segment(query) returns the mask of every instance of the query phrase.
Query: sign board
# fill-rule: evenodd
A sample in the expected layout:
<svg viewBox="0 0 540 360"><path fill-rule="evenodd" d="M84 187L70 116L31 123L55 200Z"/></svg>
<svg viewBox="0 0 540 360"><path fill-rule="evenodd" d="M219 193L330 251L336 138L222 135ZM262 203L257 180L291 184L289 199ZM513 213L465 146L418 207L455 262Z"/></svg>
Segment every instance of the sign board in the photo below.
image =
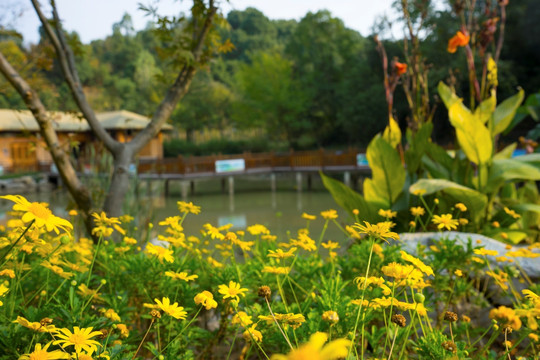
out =
<svg viewBox="0 0 540 360"><path fill-rule="evenodd" d="M356 157L357 166L365 166L369 165L368 162L367 158L365 153L358 153Z"/></svg>
<svg viewBox="0 0 540 360"><path fill-rule="evenodd" d="M245 215L241 214L239 215L219 216L218 219L218 225L219 227L224 226L230 224L232 224L232 228L239 229L245 229L247 226L247 220Z"/></svg>
<svg viewBox="0 0 540 360"><path fill-rule="evenodd" d="M219 160L215 161L215 169L216 173L238 172L246 170L245 169L245 160L243 159L230 159L226 160Z"/></svg>

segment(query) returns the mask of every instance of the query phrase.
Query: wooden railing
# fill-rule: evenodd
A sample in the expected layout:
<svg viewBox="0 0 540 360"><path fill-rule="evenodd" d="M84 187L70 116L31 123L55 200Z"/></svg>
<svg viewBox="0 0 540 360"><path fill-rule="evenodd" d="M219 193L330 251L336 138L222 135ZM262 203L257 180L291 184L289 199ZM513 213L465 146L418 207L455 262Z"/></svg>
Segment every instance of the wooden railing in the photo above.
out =
<svg viewBox="0 0 540 360"><path fill-rule="evenodd" d="M247 153L231 155L193 156L188 157L180 156L176 158L167 158L158 160L146 161L140 160L138 167L138 173L167 174L180 174L215 173L215 163L217 160L236 159L244 159L246 171L257 169L285 170L304 169L326 169L334 167L355 167L357 163L356 157L358 150L354 149L350 149L343 151L327 151L322 149L315 151L291 151L287 153Z"/></svg>

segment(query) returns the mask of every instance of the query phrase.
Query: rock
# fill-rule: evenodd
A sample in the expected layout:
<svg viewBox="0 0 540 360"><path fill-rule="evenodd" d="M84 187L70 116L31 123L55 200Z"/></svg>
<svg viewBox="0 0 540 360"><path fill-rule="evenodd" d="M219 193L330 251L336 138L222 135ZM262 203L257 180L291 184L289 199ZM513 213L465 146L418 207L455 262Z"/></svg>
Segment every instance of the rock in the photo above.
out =
<svg viewBox="0 0 540 360"><path fill-rule="evenodd" d="M460 244L465 248L469 239L475 247L482 246L487 250L496 250L500 256L504 256L508 251L515 251L520 249L527 248L527 246L521 245L513 246L509 249L506 248L507 244L480 234L471 233L454 232L407 233L400 234L400 239L399 244L404 250L415 255L418 245L422 245L428 247L434 244L434 240L439 240L443 238L455 241ZM532 258L514 257L514 264L529 277L532 283L536 283L540 282L540 257ZM506 294L491 280L487 293L495 294L491 298L492 303L500 305L512 305L511 297ZM528 285L520 282L514 278L513 285L517 292L521 293L521 290L528 288ZM500 267L500 263L496 261L494 256L487 256L493 269Z"/></svg>

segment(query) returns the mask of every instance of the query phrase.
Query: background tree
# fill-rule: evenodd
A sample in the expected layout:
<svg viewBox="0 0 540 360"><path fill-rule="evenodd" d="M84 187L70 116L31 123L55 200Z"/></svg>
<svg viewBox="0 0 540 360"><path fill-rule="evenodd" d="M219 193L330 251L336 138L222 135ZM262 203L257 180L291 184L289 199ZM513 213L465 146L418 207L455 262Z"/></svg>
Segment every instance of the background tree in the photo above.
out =
<svg viewBox="0 0 540 360"><path fill-rule="evenodd" d="M65 80L76 103L94 133L111 153L114 160L114 168L110 185L103 209L113 216L120 215L125 195L129 185L128 168L134 157L152 137L156 136L161 127L170 116L176 105L187 91L195 73L201 64L207 63L214 51L210 43L217 41L215 33L211 33L218 10L213 1L194 0L190 19L163 17L159 19L159 33L163 38L173 41L171 46L168 50L178 71L176 76L153 115L150 123L129 142L125 143L118 142L111 137L97 120L94 111L86 99L75 62L74 53L61 26L61 22L54 2L51 2L52 21L45 16L37 0L31 0L34 8L49 39L53 46ZM39 97L38 93L28 84L10 64L4 55L0 53L0 71L23 98L27 107L31 110L39 125L43 136L68 190L85 216L88 230L92 228L91 214L95 209L88 191L77 177L66 151L61 146L52 125L52 121Z"/></svg>

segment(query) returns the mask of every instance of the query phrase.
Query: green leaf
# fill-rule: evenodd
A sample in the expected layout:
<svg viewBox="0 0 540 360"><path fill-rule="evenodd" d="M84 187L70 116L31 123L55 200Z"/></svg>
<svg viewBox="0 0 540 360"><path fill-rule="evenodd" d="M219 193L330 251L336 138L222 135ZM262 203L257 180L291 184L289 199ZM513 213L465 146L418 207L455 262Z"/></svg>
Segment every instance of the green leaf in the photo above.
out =
<svg viewBox="0 0 540 360"><path fill-rule="evenodd" d="M481 123L485 124L491 117L496 107L496 98L494 92L493 92L491 96L487 99L481 102L475 110L474 113L475 118L479 120Z"/></svg>
<svg viewBox="0 0 540 360"><path fill-rule="evenodd" d="M395 148L401 141L402 135L401 130L398 124L393 117L390 117L388 126L385 129L382 136L391 146Z"/></svg>
<svg viewBox="0 0 540 360"><path fill-rule="evenodd" d="M321 171L320 175L324 185L330 193L337 204L351 214L354 209L359 210L359 218L373 223L377 218L376 209L369 203L365 200L363 196L350 188L341 182L325 175Z"/></svg>
<svg viewBox="0 0 540 360"><path fill-rule="evenodd" d="M515 115L517 110L522 102L524 98L524 92L521 88L517 94L505 100L500 104L496 108L493 116L494 118L493 135L496 135L504 131L511 123Z"/></svg>
<svg viewBox="0 0 540 360"><path fill-rule="evenodd" d="M439 95L443 101L447 109L448 109L457 102L461 102L461 99L456 95L455 94L450 87L449 87L441 81L441 82L438 83L438 87L437 87Z"/></svg>
<svg viewBox="0 0 540 360"><path fill-rule="evenodd" d="M511 159L514 151L517 147L517 143L512 143L504 148L504 149L500 151L496 154L494 155L493 159Z"/></svg>
<svg viewBox="0 0 540 360"><path fill-rule="evenodd" d="M375 203L382 207L390 208L401 192L405 183L406 177L406 173L396 149L394 148L380 136L378 134L371 142L368 146L366 154L367 159L372 172L372 178L364 180L364 193L365 199L369 202Z"/></svg>
<svg viewBox="0 0 540 360"><path fill-rule="evenodd" d="M475 190L445 179L421 179L411 186L408 190L412 193L419 191L423 192L426 196L440 191L450 196L457 202L461 202L465 204L469 210L471 214L480 214L484 211L487 204L487 196Z"/></svg>
<svg viewBox="0 0 540 360"><path fill-rule="evenodd" d="M506 181L517 180L529 180L536 181L540 180L540 167L536 165L525 162L518 161L514 159L498 159L493 161L490 171L488 183L488 187L493 190L502 183Z"/></svg>
<svg viewBox="0 0 540 360"><path fill-rule="evenodd" d="M491 159L493 146L491 135L487 127L474 117L466 107L460 102L454 103L449 109L449 120L456 130L456 134L459 144L469 160L477 164L485 164Z"/></svg>
<svg viewBox="0 0 540 360"><path fill-rule="evenodd" d="M433 123L426 123L421 126L415 134L409 134L409 147L405 153L405 157L407 165L407 171L410 173L415 173L418 169L419 166L422 161L423 156L430 143L430 139L433 127Z"/></svg>

